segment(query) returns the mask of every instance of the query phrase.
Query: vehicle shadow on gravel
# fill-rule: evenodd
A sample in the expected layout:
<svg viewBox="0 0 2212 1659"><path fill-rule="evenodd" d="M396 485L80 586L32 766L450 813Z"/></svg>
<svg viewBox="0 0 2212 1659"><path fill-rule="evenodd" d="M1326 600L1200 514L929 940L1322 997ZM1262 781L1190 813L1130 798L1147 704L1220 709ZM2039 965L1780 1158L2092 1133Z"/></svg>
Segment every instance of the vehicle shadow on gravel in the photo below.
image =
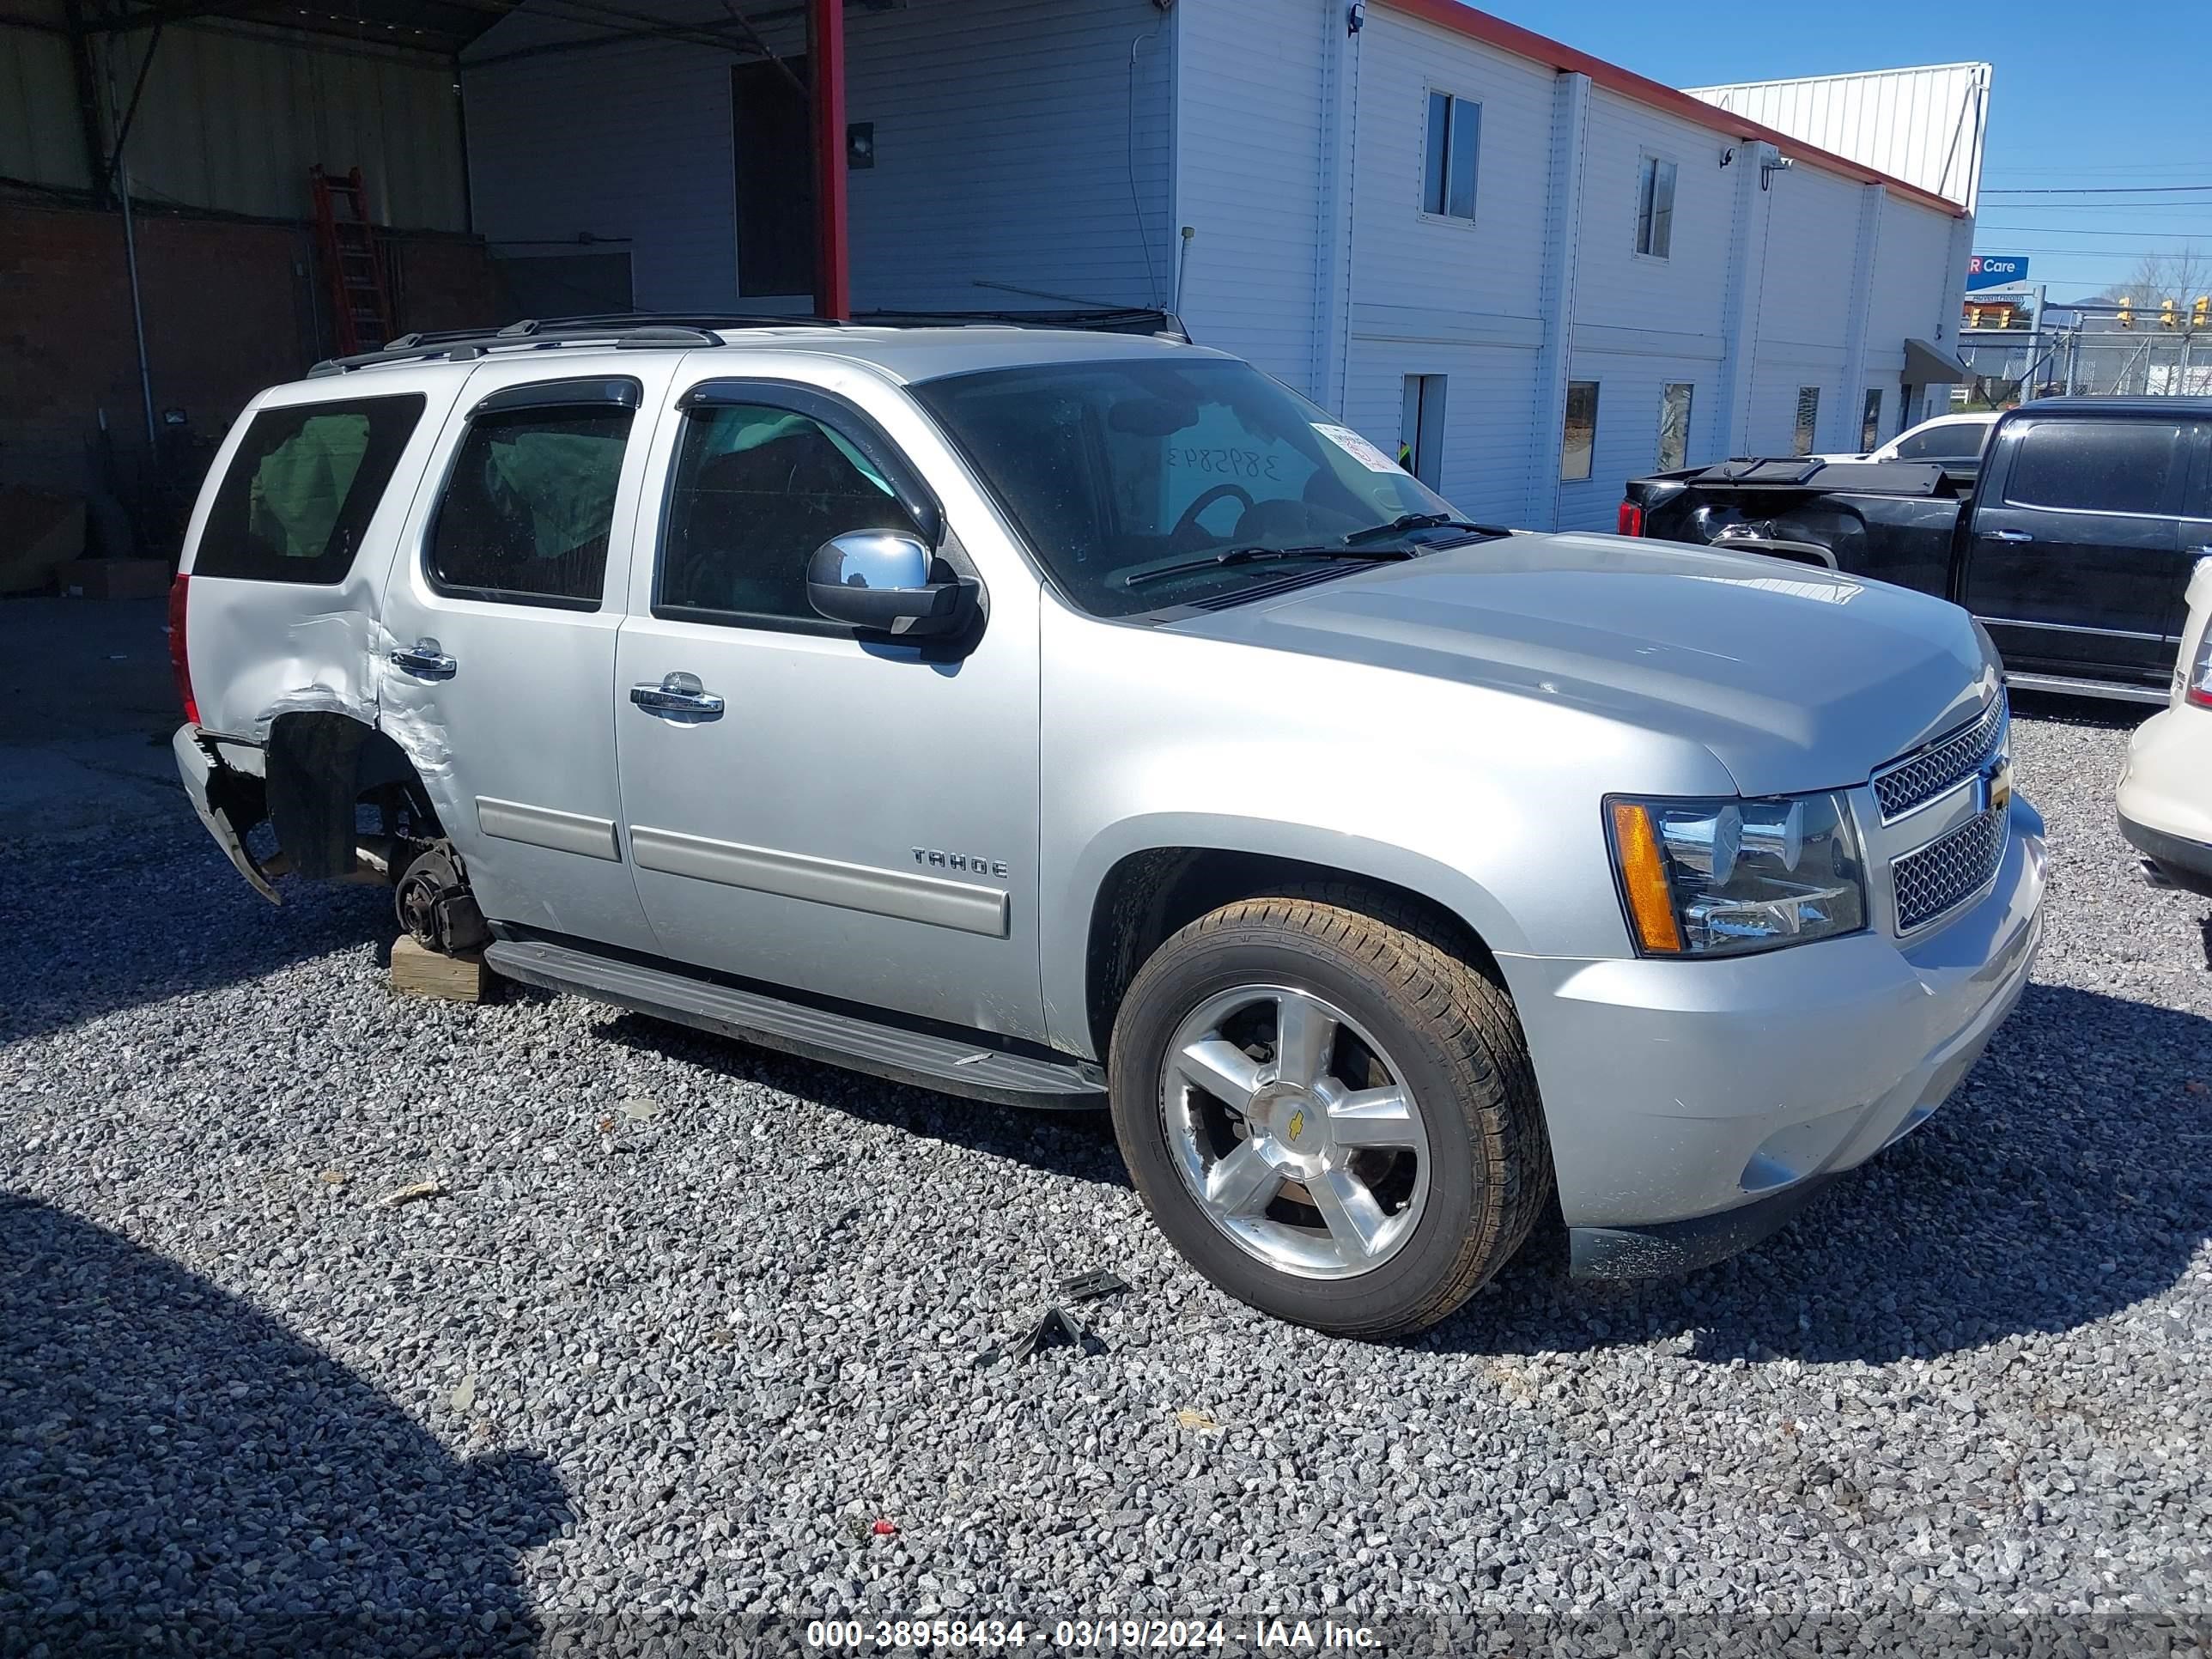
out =
<svg viewBox="0 0 2212 1659"><path fill-rule="evenodd" d="M1051 1111L997 1104L874 1079L825 1064L626 1012L599 1025L599 1036L647 1054L694 1064L732 1079L777 1090L828 1107L854 1119L883 1125L1023 1163L1067 1178L1127 1188L1130 1185L1106 1110Z"/></svg>
<svg viewBox="0 0 2212 1659"><path fill-rule="evenodd" d="M517 1572L516 1552L554 1536L570 1516L564 1489L551 1467L532 1455L495 1451L459 1460L378 1390L270 1318L198 1276L94 1224L24 1197L0 1194L0 1650L83 1656L163 1650L264 1655L499 1655L531 1651L539 1633Z"/></svg>
<svg viewBox="0 0 2212 1659"><path fill-rule="evenodd" d="M1676 1279L1609 1285L1568 1280L1556 1228L1428 1340L1449 1349L1486 1353L1560 1352L1676 1340L1690 1355L1713 1360L1890 1361L1987 1346L2011 1337L2070 1330L2172 1288L2212 1231L2212 1188L2202 1180L2212 1099L2188 1086L2212 1087L2212 1019L2074 988L2034 985L1953 1099L1917 1133L1835 1183L1788 1227L1743 1256Z"/></svg>
<svg viewBox="0 0 2212 1659"><path fill-rule="evenodd" d="M108 1013L250 981L298 962L390 937L396 929L390 894L382 889L286 881L278 884L284 903L273 907L246 886L190 813L180 809L180 822L78 841L0 843L9 875L0 893L0 1044L79 1024Z"/></svg>

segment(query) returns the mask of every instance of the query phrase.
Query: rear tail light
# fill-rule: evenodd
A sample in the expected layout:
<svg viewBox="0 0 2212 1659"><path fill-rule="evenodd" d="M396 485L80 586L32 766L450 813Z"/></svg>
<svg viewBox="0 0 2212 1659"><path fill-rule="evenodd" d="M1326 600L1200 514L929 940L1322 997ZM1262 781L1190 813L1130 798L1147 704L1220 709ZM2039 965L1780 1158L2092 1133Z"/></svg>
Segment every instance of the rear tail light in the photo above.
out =
<svg viewBox="0 0 2212 1659"><path fill-rule="evenodd" d="M1625 536L1641 536L1644 532L1644 509L1635 502L1624 501L1619 507L1617 515L1617 533Z"/></svg>
<svg viewBox="0 0 2212 1659"><path fill-rule="evenodd" d="M173 580L168 600L168 628L170 659L185 722L197 726L200 720L191 679L186 640L187 594L188 576L179 573Z"/></svg>
<svg viewBox="0 0 2212 1659"><path fill-rule="evenodd" d="M2212 623L2208 623L2203 636L2200 640L2193 663L2190 665L2185 686L2185 699L2190 705L2212 709Z"/></svg>

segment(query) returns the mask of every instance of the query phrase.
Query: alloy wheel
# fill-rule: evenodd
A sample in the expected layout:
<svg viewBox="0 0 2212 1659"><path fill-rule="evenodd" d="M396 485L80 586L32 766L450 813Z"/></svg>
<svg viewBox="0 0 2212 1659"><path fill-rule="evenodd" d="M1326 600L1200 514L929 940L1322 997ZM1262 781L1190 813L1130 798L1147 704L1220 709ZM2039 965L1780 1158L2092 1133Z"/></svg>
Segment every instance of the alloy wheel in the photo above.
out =
<svg viewBox="0 0 2212 1659"><path fill-rule="evenodd" d="M1185 1017L1167 1048L1158 1094L1169 1148L1179 1174L1210 1223L1246 1252L1279 1270L1306 1278L1343 1279L1374 1271L1402 1249L1418 1224L1429 1192L1429 1148L1422 1113L1401 1070L1373 1036L1336 1005L1310 992L1281 986L1249 986L1216 994Z"/></svg>

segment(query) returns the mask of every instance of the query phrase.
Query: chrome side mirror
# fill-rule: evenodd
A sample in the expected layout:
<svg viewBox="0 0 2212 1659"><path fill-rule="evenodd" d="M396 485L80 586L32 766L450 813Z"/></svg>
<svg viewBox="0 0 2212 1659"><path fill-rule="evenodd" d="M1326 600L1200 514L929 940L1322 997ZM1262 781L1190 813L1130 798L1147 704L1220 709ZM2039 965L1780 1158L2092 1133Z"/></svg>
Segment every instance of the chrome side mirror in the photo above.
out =
<svg viewBox="0 0 2212 1659"><path fill-rule="evenodd" d="M847 532L823 544L810 558L807 572L808 600L821 616L854 627L907 638L953 633L965 624L974 607L974 584L959 580L932 580L933 554L921 539L902 532L871 530Z"/></svg>

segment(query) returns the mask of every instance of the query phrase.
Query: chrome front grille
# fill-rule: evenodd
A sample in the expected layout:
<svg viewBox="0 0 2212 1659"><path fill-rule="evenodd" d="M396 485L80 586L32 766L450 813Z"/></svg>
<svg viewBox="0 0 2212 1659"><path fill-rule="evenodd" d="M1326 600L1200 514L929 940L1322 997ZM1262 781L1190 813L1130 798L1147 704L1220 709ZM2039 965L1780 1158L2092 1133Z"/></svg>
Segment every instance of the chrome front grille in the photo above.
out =
<svg viewBox="0 0 2212 1659"><path fill-rule="evenodd" d="M1893 762L1875 771L1871 783L1885 823L1893 822L1953 788L1980 769L2004 745L2008 713L2007 696L2001 690L1996 700L1974 721L1913 754Z"/></svg>
<svg viewBox="0 0 2212 1659"><path fill-rule="evenodd" d="M1910 933L1937 919L1976 894L1995 877L2004 855L2008 839L2008 801L1999 799L1966 823L1919 849L1894 860L1891 865L1899 933Z"/></svg>

